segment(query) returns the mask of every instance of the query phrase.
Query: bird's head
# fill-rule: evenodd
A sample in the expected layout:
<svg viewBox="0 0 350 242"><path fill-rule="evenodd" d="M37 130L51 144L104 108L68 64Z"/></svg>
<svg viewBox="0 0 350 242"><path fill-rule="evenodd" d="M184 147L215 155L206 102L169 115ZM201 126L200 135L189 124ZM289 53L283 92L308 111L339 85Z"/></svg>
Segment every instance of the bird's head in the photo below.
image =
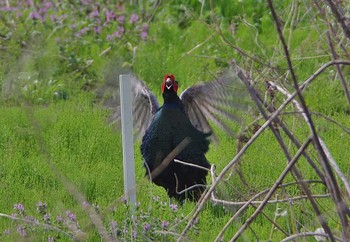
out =
<svg viewBox="0 0 350 242"><path fill-rule="evenodd" d="M177 93L178 88L178 84L176 80L175 79L174 75L170 74L166 74L164 77L163 84L162 82L161 89L163 94L166 90L171 90Z"/></svg>

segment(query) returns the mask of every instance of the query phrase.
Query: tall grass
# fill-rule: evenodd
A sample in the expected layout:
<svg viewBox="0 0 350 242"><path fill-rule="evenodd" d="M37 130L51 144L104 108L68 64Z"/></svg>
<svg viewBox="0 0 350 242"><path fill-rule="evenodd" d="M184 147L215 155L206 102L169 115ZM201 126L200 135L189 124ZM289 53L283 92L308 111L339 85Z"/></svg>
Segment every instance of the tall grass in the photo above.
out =
<svg viewBox="0 0 350 242"><path fill-rule="evenodd" d="M168 198L164 190L151 184L146 178L139 149L139 141L135 141L135 152L137 195L135 210L123 199L123 174L120 130L106 122L110 112L100 105L94 93L109 80L116 81L120 71L131 70L148 84L156 96L160 97L159 81L165 73L173 73L180 82L180 91L200 81L210 80L233 59L250 71L263 94L265 80L274 80L290 90L289 76L269 11L261 1L248 1L238 5L218 0L213 11L218 18L214 19L209 5L202 5L197 1L183 1L174 8L174 1L156 6L143 3L141 10L133 5L122 4L120 9L109 1L78 5L59 1L56 5L49 7L44 18L35 18L30 14L42 7L39 3L27 9L20 5L18 9L8 10L5 2L1 4L0 41L0 81L1 85L0 146L0 234L0 241L30 240L34 241L59 240L66 241L72 239L98 241L101 237L87 212L90 207L97 213L110 236L114 239L148 241L174 241L184 228L196 205L188 202L181 206ZM323 75L303 93L314 118L319 135L324 139L343 172L349 177L349 120L343 90L333 70ZM215 195L219 198L235 202L247 200L253 195L272 186L287 162L272 133L268 131L263 133L240 160L241 178L235 169L218 188ZM276 3L282 19L286 19L284 32L287 38L300 83L312 74L319 66L330 58L323 33L327 26L313 21L315 13L306 0L300 4L297 21L292 19L292 3ZM277 241L287 236L265 218L275 220L280 227L289 234L313 231L320 226L308 201L299 200L291 202L270 204L241 237L242 242L259 239ZM190 241L213 241L238 207L208 203L185 238ZM237 151L237 140L218 130L220 144L211 146L206 158L221 172ZM309 135L307 127L293 107L286 109L283 120L299 140L305 140ZM225 232L223 240L229 240L256 209L250 206ZM340 226L334 218L336 213L330 200L318 199L317 203L330 220L329 224L336 232ZM280 199L303 195L295 184L277 191L273 198ZM301 159L297 165L306 180L317 179L317 175L305 160ZM324 186L315 183L309 187L315 195L327 193ZM125 34L119 37L121 24L116 17L125 16ZM107 14L113 10L117 16L104 26ZM73 190L83 193L84 203L80 203ZM232 127L237 134L245 128L245 124ZM130 22L131 14L138 14L139 18L135 24ZM285 99L282 95L276 94L276 106ZM289 142L288 149L295 154L297 149ZM308 149L313 159L317 160L316 154L312 149ZM295 181L289 174L283 183ZM96 9L100 10L98 17L91 14ZM258 117L246 115L249 122ZM56 14L51 22L49 14ZM147 28L147 36L141 34Z"/></svg>

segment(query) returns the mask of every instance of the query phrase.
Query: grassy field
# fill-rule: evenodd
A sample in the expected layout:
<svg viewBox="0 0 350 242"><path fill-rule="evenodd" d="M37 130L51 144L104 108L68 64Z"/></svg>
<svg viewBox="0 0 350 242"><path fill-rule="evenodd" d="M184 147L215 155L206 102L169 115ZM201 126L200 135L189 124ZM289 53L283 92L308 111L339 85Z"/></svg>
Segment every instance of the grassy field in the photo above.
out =
<svg viewBox="0 0 350 242"><path fill-rule="evenodd" d="M208 4L201 5L199 1L170 1L156 6L144 2L141 6L123 3L115 5L112 1L99 1L92 3L86 0L78 4L62 1L31 4L20 2L13 3L1 2L0 9L0 80L1 87L0 114L0 241L102 241L104 230L110 238L128 241L176 241L195 211L197 205L188 201L182 205L168 199L164 190L151 184L146 178L139 149L140 141L135 141L135 157L137 192L137 203L134 208L124 200L121 131L107 122L110 112L102 103L107 96L100 97L99 91L108 89L121 73L130 70L146 82L160 100L160 81L165 73L172 72L180 82L180 92L194 83L211 80L213 75L227 66L231 59L250 72L261 95L265 92L264 81L273 81L293 92L286 61L267 4L257 1L245 1L241 4L232 4L227 1L218 1L212 10ZM303 92L319 135L324 140L343 173L349 178L349 110L339 78L334 68L329 68ZM239 172L233 170L217 188L216 197L232 202L246 201L256 194L272 186L287 164L287 160L272 132L266 129L240 159ZM298 80L301 84L323 64L332 59L324 32L328 29L327 23L313 21L318 12L305 1L296 6L296 2L278 4L276 0L275 6L284 22L284 33L287 39ZM240 237L239 241L279 241L291 234L314 231L321 226L307 199L269 204ZM208 201L186 235L185 241L213 241L240 206L218 204ZM212 144L206 158L216 167L218 175L237 153L237 140L218 130L220 144ZM309 128L293 106L289 106L280 117L302 144L310 134ZM341 228L332 199L327 197L316 200L335 236L341 237ZM222 240L228 242L257 208L250 205L225 231ZM305 195L296 184L277 190L272 199L287 199ZM296 166L305 180L321 180L303 157ZM245 112L243 124L234 124L232 128L237 135L259 116L253 104L251 112ZM328 194L327 187L315 181L308 186L314 196ZM298 150L279 128L288 150L293 156ZM316 151L311 146L306 150L320 168ZM276 108L286 97L276 92ZM336 48L340 58L347 59L339 44ZM296 181L289 173L282 183ZM348 67L342 66L343 75L348 75ZM302 238L301 241L314 241L314 238ZM103 229L95 229L100 222ZM262 195L255 200L263 200Z"/></svg>

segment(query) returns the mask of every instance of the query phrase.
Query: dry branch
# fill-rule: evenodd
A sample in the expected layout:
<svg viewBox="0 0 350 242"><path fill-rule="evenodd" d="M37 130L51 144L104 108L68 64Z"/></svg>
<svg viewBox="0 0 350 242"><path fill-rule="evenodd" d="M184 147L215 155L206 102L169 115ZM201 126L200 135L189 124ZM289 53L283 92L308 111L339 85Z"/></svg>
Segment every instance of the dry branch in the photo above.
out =
<svg viewBox="0 0 350 242"><path fill-rule="evenodd" d="M28 219L24 218L15 217L7 214L0 213L0 217L4 217L13 220L20 221L36 226L41 227L54 231L58 233L62 233L63 234L72 240L78 240L78 238L75 238L75 236L68 233L63 230L62 230L57 227L44 223L40 223L39 221L35 220Z"/></svg>
<svg viewBox="0 0 350 242"><path fill-rule="evenodd" d="M291 170L300 157L302 153L307 147L310 143L311 141L311 137L309 137L301 147L296 154L293 159L291 159L286 167L276 181L269 191L266 195L263 201L255 211L250 218L249 217L246 221L236 233L232 238L231 241L235 241L244 231L259 214L263 208L264 208L268 201L274 193L285 177ZM248 203L247 207L250 204Z"/></svg>
<svg viewBox="0 0 350 242"><path fill-rule="evenodd" d="M322 147L332 167L343 182L348 194L347 194L350 199L350 185L346 177L341 171L337 163L333 158L326 145L323 140L319 137L319 140ZM288 91L276 84L272 82L268 82L272 85L276 87L278 91L279 91L283 94L288 97L292 96L291 95ZM294 98L292 101L296 108L303 114L304 114L302 111L302 109L299 104ZM304 115L303 115L304 119L306 119L308 118Z"/></svg>
<svg viewBox="0 0 350 242"><path fill-rule="evenodd" d="M291 74L294 87L296 91L301 104L302 110L305 114L307 123L312 134L313 138L313 142L318 155L320 160L321 166L325 174L326 178L326 183L329 190L332 196L332 198L336 206L338 215L340 219L343 229L343 234L342 236L344 240L350 236L350 232L348 226L348 221L346 216L344 212L344 203L341 197L340 190L330 166L326 155L321 145L312 119L304 98L301 93L297 80L293 67L288 49L282 32L280 28L279 20L276 13L273 5L272 0L268 0L268 4L275 22L277 31L284 49L286 59ZM331 232L331 231L325 222L318 216L322 226L327 234L329 235L331 241L335 241ZM318 214L318 209L316 205L310 197L310 201L316 213ZM350 38L350 32L349 35Z"/></svg>
<svg viewBox="0 0 350 242"><path fill-rule="evenodd" d="M344 90L345 96L349 106L348 109L350 112L350 96L349 92L348 85L345 80L344 76L341 69L339 65L336 65L336 69L340 79L342 85ZM339 57L338 56L335 51L331 38L329 32L327 32L326 35L327 35L328 43L329 46L334 60L335 60Z"/></svg>
<svg viewBox="0 0 350 242"><path fill-rule="evenodd" d="M327 0L326 3L330 6L331 10L333 13L338 22L341 26L346 37L350 40L350 27L347 25L346 20L347 20L342 14L339 10L339 7L331 0Z"/></svg>
<svg viewBox="0 0 350 242"><path fill-rule="evenodd" d="M302 232L304 233L295 234L288 237L282 240L281 241L281 242L294 241L296 240L294 239L297 239L301 237L304 238L312 236L319 236L327 238L329 238L330 237L326 235L328 234L321 233L309 232ZM335 237L333 238L337 241L343 241L342 239Z"/></svg>
<svg viewBox="0 0 350 242"><path fill-rule="evenodd" d="M164 159L151 173L146 176L151 180L155 179L158 175L162 173L164 170L177 155L191 142L191 138L187 137L181 141Z"/></svg>
<svg viewBox="0 0 350 242"><path fill-rule="evenodd" d="M234 157L223 169L218 176L218 178L215 183L212 184L207 193L203 195L196 205L195 210L191 218L178 239L178 242L182 240L192 225L194 220L197 218L206 201L208 200L211 194L222 179L224 179L225 174L230 170L233 165L235 165L240 158L248 149L252 144L258 137L268 126L282 111L295 97L297 94L295 91L291 96L287 98L273 114L269 118L259 129ZM350 65L350 61L338 60L336 61L332 61L328 62L322 66L313 74L300 86L301 90L305 89L310 83L324 71L329 67L336 64L343 64ZM245 77L242 70L237 67L237 74L241 79Z"/></svg>

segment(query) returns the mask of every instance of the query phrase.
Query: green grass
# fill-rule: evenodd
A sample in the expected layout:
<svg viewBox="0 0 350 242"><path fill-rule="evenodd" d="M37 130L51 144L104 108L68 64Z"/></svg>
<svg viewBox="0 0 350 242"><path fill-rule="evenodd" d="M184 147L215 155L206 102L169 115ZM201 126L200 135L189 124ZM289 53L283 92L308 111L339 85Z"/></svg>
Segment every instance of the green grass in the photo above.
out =
<svg viewBox="0 0 350 242"><path fill-rule="evenodd" d="M49 106L7 107L1 109L1 146L0 153L3 158L1 168L0 211L7 214L14 214L13 204L20 203L24 205L26 215L36 217L43 223L42 215L37 212L35 206L38 201L46 202L52 219L52 225L59 225L54 221L57 215L65 216L66 209L74 212L82 230L90 240L98 239L98 234L90 227L91 222L81 205L76 203L75 194L70 194L59 176L61 174L68 178L76 188L84 194L88 203L97 206L107 228L109 223L114 220L122 227L134 228L127 220L129 212L121 200L123 193L122 157L120 133L106 123L107 112L92 104L91 97L81 96L65 102L60 102ZM243 201L242 195L247 198L251 194L270 187L285 166L286 161L271 133L267 132L260 137L241 160L241 169L247 182L251 186L247 189L236 174L228 181L235 187L226 186L219 188L219 196L226 199L230 197ZM169 207L171 203L163 190L149 183L145 178L137 142L135 148L135 155L137 190L137 199L140 203L138 210L138 238L155 237L156 231L143 231L143 226L148 223L159 228L162 221L170 221L169 227L180 233L186 223L186 219L181 222L181 218L190 214L194 207L193 203L187 203L183 206L179 206L177 212L172 212ZM199 222L188 235L190 240L214 239L216 235L228 220L235 209L231 212L221 206L207 204L199 218ZM342 170L347 170L346 163L347 155L341 151L350 145L346 135L338 128L318 117L317 122L321 135L329 145L330 149L340 163ZM235 139L230 139L221 134L221 143L209 151L208 158L220 171L235 154ZM300 201L292 205L298 221L305 220L305 226L312 227L314 222L312 211L308 214L300 213L303 206L309 207L309 203ZM14 233L2 237L6 242L20 237L16 232L17 223L5 218L0 218L0 232L9 229ZM260 229L267 222L262 218L258 218L252 225L252 229L259 234L259 238L269 238L269 229ZM229 239L254 210L250 208L224 235ZM42 229L28 229L29 238L43 239L48 236L56 236L55 232L46 232ZM305 178L312 179L316 177L306 161L301 160L298 166ZM288 212L287 217L278 218L279 224L287 229L292 223L287 203L277 206ZM299 195L299 190L295 187L278 192L280 197ZM301 121L297 117L296 134L305 139L306 133ZM276 205L269 205L264 213L273 218ZM312 191L320 194L325 190L320 186L315 186ZM281 232L274 232L274 239L283 239ZM247 231L242 238L252 238L251 232ZM289 175L285 182L294 180ZM322 203L325 208L329 207L330 203ZM349 121L344 118L343 123L349 125ZM50 163L54 164L55 171ZM343 137L339 142L339 137Z"/></svg>
<svg viewBox="0 0 350 242"><path fill-rule="evenodd" d="M16 213L19 218L35 218L69 233L79 240L97 241L102 240L85 210L86 205L77 203L77 190L84 195L84 200L98 212L107 231L122 240L130 241L137 232L137 240L174 241L185 227L195 208L195 204L188 202L172 211L175 201L169 200L164 190L146 180L139 149L140 141L135 141L135 160L138 204L133 217L129 206L123 202L123 174L121 136L120 131L106 122L109 112L100 105L94 94L105 82L116 81L120 72L130 69L148 85L160 99L160 82L165 73L173 73L180 82L180 92L195 83L209 80L232 59L252 73L263 96L265 80L273 80L291 90L290 75L286 74L286 63L275 27L266 4L260 1L248 1L234 5L225 1L217 1L214 9L223 36L215 31L209 5L202 6L198 1L185 1L162 3L151 21L147 22L155 9L143 2L142 8L126 5L124 10L116 10L118 15L126 16L125 35L121 38L107 39L120 25L107 25L99 35L92 31L100 22L87 16L92 10L91 6L83 5L78 8L71 3L63 3L48 11L62 17L65 12L71 17L57 22L33 20L29 18L29 8L22 9L22 15L17 17L13 12L1 11L0 32L0 82L1 86L0 111L0 213L9 215ZM342 87L333 70L329 69L317 78L304 93L314 119L317 131L328 147L343 172L349 177L349 135L338 126L318 114L327 115L345 127L350 127L348 109ZM231 201L245 201L255 194L271 187L287 164L287 160L271 131L267 130L258 138L241 158L239 168L243 175L245 184L235 172L218 186L217 197ZM300 6L294 29L287 25L285 32L298 81L302 82L323 64L331 59L324 33L327 26L312 20L316 13L304 1ZM263 213L277 222L282 229L291 234L314 230L320 226L308 200L299 200L292 203L268 204ZM213 241L238 208L234 206L224 206L207 202L198 219L185 238L189 241ZM49 237L59 241L69 241L66 235L1 216L0 221L0 241L47 241ZM266 240L279 241L287 236L272 225L263 215L259 215L242 235L239 241ZM236 154L236 141L217 129L220 144L211 146L207 156L219 173ZM301 143L309 136L310 132L301 116L286 113L281 118ZM318 199L317 203L326 217L332 230L337 232L340 228L333 203L328 199ZM225 231L223 240L228 241L254 212L256 208L250 207ZM305 179L317 179L317 175L303 157L296 166ZM277 191L273 199L303 195L296 184ZM275 2L282 19L288 23L292 4ZM243 125L233 124L232 128L237 134L254 118L245 113ZM313 194L323 194L327 192L323 185L314 184L309 186ZM282 137L292 157L298 151L283 133ZM149 25L147 42L140 38L140 29L146 21ZM116 8L113 3L100 1L100 12ZM75 222L66 217L66 210L76 215L80 230L74 231ZM140 19L135 26L128 21L132 13L139 13ZM40 201L47 203L47 210L38 213L35 205ZM263 61L259 64L231 47L238 47L250 56ZM315 151L310 145L308 150L312 159L319 165ZM14 204L24 204L24 215L14 209ZM20 225L28 234L24 239L17 230ZM295 179L289 173L283 182L291 182ZM83 35L78 31L89 26L89 32ZM283 103L284 96L277 94L277 103ZM44 221L45 212L50 214L51 220ZM114 231L110 224L115 220L118 224ZM265 69L267 64L276 65L274 69ZM55 220L60 215L65 219L60 223ZM285 215L276 217L277 210ZM286 108L290 113L296 109ZM235 24L235 30L229 29Z"/></svg>

